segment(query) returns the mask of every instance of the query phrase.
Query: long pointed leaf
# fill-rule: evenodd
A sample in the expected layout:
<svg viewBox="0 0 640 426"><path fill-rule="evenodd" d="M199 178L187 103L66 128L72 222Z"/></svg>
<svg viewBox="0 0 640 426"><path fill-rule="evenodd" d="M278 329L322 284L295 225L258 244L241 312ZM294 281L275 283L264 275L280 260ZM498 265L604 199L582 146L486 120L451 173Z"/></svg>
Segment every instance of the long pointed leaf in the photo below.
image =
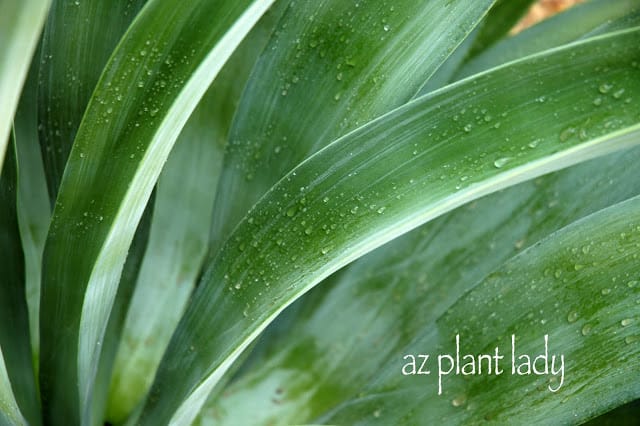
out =
<svg viewBox="0 0 640 426"><path fill-rule="evenodd" d="M191 113L215 76L234 49L270 4L272 0L240 1L223 0L212 2L203 0L177 1L152 1L142 10L113 55L98 84L79 129L62 180L44 253L44 278L41 302L41 335L40 380L45 421L51 424L79 424L81 419L90 417L92 388L100 353L100 346L127 251L151 191L174 142ZM128 97L120 102L118 93L127 93ZM68 383L77 384L77 388L69 388Z"/></svg>
<svg viewBox="0 0 640 426"><path fill-rule="evenodd" d="M223 152L234 112L251 70L289 1L278 1L261 19L227 62L185 127L161 175L149 246L128 314L122 345L118 353L111 392L109 420L122 421L142 399L150 387L156 369L194 288L209 246L209 238L216 186L222 166ZM149 300L155 300L159 303L149 304Z"/></svg>
<svg viewBox="0 0 640 426"><path fill-rule="evenodd" d="M499 364L504 374L487 374L486 365L482 375L452 374L442 378L439 395L438 375L402 376L403 359L394 360L395 370L387 369L370 388L364 389L358 400L340 407L317 421L333 424L415 424L426 420L460 424L488 421L497 423L534 424L546 423L550 419L559 424L581 423L612 408L638 398L640 390L637 374L640 363L638 324L640 313L638 277L637 248L640 243L640 197L635 197L570 225L517 256L491 274L425 330L422 336L403 349L403 354L456 354L456 335L460 342L460 359L466 354L495 354L495 347L504 358ZM555 372L541 373L542 359L536 370L526 374L524 354L533 359L546 351L550 368L553 359ZM423 396L414 400L414 408L407 412L408 394ZM395 404L405 405L398 410Z"/></svg>
<svg viewBox="0 0 640 426"><path fill-rule="evenodd" d="M36 48L41 29L49 4L48 0L3 0L0 4L2 11L0 15L0 164L1 171L14 114L17 107L21 89L26 78L32 55Z"/></svg>
<svg viewBox="0 0 640 426"><path fill-rule="evenodd" d="M187 418L204 403L204 398L233 361L279 312L303 293L342 266L395 237L462 204L508 186L637 143L640 115L638 107L626 99L640 94L638 68L640 31L636 29L550 51L469 79L419 99L343 137L297 167L257 204L210 266L163 359L141 421L142 425L168 421L171 412L178 409L175 419ZM533 117L554 117L552 122L539 127ZM608 110L616 105L616 117L613 121ZM606 95L599 105L592 99ZM577 85L574 74L582 76Z"/></svg>
<svg viewBox="0 0 640 426"><path fill-rule="evenodd" d="M37 94L39 61L33 61L31 66L16 113L14 124L18 162L21 166L18 171L18 213L21 237L25 260L25 285L29 317L30 333L34 364L37 369L39 349L39 312L42 259L43 251L51 215L49 199L38 137L37 124Z"/></svg>
<svg viewBox="0 0 640 426"><path fill-rule="evenodd" d="M334 408L362 398L361 391L375 383L380 373L403 357L405 347L421 334L459 298L506 260L564 226L606 207L640 194L633 165L640 159L640 149L635 149L601 158L493 194L441 217L395 240L353 263L297 302L295 321L282 337L269 340L268 355L256 360L246 375L227 388L219 401L211 401L207 409L208 417L202 424L297 424L311 421ZM404 405L408 411L422 398L422 394L408 394ZM265 408L259 410L241 410L242 405Z"/></svg>
<svg viewBox="0 0 640 426"><path fill-rule="evenodd" d="M283 18L279 28L258 63L241 101L230 135L229 144L217 197L212 236L214 249L218 249L229 233L255 202L275 183L307 156L358 126L410 100L481 19L494 0L463 1L435 0L426 2L410 0L394 1L392 5L384 1L348 2L341 0L297 2Z"/></svg>
<svg viewBox="0 0 640 426"><path fill-rule="evenodd" d="M85 110L104 67L118 42L143 5L147 0L112 0L108 1L96 0L54 0L44 31L38 100L39 132L50 197L52 206L55 200L68 156Z"/></svg>
<svg viewBox="0 0 640 426"><path fill-rule="evenodd" d="M12 135L6 162L0 180L0 259L2 259L2 279L0 287L0 348L13 393L24 416L34 425L40 424L39 405L37 400L29 334L28 312L26 302L24 257L19 230L17 208L18 167L16 158L15 137Z"/></svg>
<svg viewBox="0 0 640 426"><path fill-rule="evenodd" d="M566 44L589 35L595 35L604 31L614 31L618 22L624 23L630 16L636 21L635 26L632 21L627 27L637 26L640 12L640 6L636 0L594 0L573 7L564 12L547 19L515 36L502 41L471 60L460 69L455 78L456 80L529 55Z"/></svg>

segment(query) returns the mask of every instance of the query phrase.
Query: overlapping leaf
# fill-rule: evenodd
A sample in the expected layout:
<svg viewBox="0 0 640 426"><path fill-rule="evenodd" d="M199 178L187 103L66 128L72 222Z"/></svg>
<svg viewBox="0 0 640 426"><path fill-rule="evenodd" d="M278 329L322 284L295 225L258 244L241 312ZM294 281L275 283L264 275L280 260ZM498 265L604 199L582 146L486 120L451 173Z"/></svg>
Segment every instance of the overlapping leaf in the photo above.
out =
<svg viewBox="0 0 640 426"><path fill-rule="evenodd" d="M78 130L56 201L52 222L45 249L41 311L41 352L40 380L45 420L53 424L76 424L89 416L92 387L101 350L100 346L126 254L144 207L173 143L204 92L233 50L270 4L270 0L209 2L195 1L152 1L142 10L106 66ZM69 388L66 383L78 383L78 388Z"/></svg>
<svg viewBox="0 0 640 426"><path fill-rule="evenodd" d="M299 166L269 192L239 226L210 267L170 345L145 408L142 425L165 421L179 408L174 420L189 416L236 357L279 312L301 294L335 270L389 240L468 201L507 186L638 142L638 109L628 98L638 94L638 30L631 30L551 51L457 84L420 99L342 138ZM540 126L534 116L545 120L545 126ZM614 105L616 109L615 119L610 115ZM577 85L573 73L581 76Z"/></svg>
<svg viewBox="0 0 640 426"><path fill-rule="evenodd" d="M295 322L284 335L269 339L264 356L258 359L240 380L226 389L221 400L209 403L202 424L289 424L310 422L333 408L363 399L362 390L375 384L380 373L402 359L406 346L431 327L433 322L480 280L512 256L562 227L599 210L639 194L636 175L632 166L640 156L638 148L599 159L496 193L437 219L395 240L357 261L306 295L295 307ZM423 390L408 395L403 405L408 412L417 400L423 402ZM239 410L240 403L262 408L258 410ZM386 390L403 391L402 382ZM328 324L341 324L330 328Z"/></svg>
<svg viewBox="0 0 640 426"><path fill-rule="evenodd" d="M576 222L522 253L491 274L425 330L423 334L404 349L403 354L456 355L456 336L459 336L460 359L466 364L465 354L497 354L505 357L497 363L503 373L488 373L485 360L483 373L474 375L458 373L442 376L437 364L431 364L434 374L409 376L402 375L403 359L397 360L386 367L374 383L363 391L359 399L339 407L318 421L325 423L374 424L405 423L411 424L429 419L449 423L477 424L484 422L544 423L551 419L558 423L579 423L621 404L639 398L640 388L635 373L639 366L640 336L637 323L640 314L637 258L640 239L640 198L636 197ZM525 354L533 359L546 354L547 361L539 360L535 369L527 373ZM409 394L422 396L407 403Z"/></svg>
<svg viewBox="0 0 640 426"><path fill-rule="evenodd" d="M1 171L14 114L17 107L21 89L26 78L31 60L31 56L35 50L41 30L49 5L49 0L26 0L22 1L5 1L1 2L2 12L0 16L0 61L0 169Z"/></svg>
<svg viewBox="0 0 640 426"><path fill-rule="evenodd" d="M4 404L12 405L13 394L23 416L34 425L40 424L39 407L36 391L29 335L28 313L25 292L25 266L18 222L17 203L18 167L16 156L15 138L13 132L7 158L0 180L0 251L0 259L2 259L2 285L0 285L0 351L3 359L2 374L6 368L7 377L2 379L4 383L0 399ZM11 414L11 407L7 406L7 414ZM12 390L7 391L8 385Z"/></svg>
<svg viewBox="0 0 640 426"><path fill-rule="evenodd" d="M257 65L235 117L218 193L212 234L214 249L218 249L250 207L275 183L307 156L358 126L410 100L478 23L493 1L436 0L427 2L404 0L391 3L380 1L346 2L342 0L296 2L284 16L278 29Z"/></svg>

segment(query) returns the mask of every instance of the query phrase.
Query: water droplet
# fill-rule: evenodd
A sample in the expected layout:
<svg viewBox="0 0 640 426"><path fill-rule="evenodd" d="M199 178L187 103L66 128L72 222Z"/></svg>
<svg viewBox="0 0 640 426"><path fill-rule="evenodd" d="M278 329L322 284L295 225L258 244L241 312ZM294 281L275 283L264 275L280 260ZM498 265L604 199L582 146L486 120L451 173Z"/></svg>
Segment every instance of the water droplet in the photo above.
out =
<svg viewBox="0 0 640 426"><path fill-rule="evenodd" d="M595 106L599 106L601 105L603 101L601 97L598 97L593 100L593 105Z"/></svg>
<svg viewBox="0 0 640 426"><path fill-rule="evenodd" d="M625 91L624 89L620 89L613 93L613 96L615 99L619 99L624 95Z"/></svg>
<svg viewBox="0 0 640 426"><path fill-rule="evenodd" d="M297 208L296 206L292 206L286 211L286 215L289 217L293 217L296 213L297 212Z"/></svg>
<svg viewBox="0 0 640 426"><path fill-rule="evenodd" d="M541 140L540 139L536 139L532 141L528 144L528 147L533 149L537 147L539 144Z"/></svg>
<svg viewBox="0 0 640 426"><path fill-rule="evenodd" d="M455 407L459 407L465 404L467 399L466 395L463 394L458 396L452 400L452 405Z"/></svg>
<svg viewBox="0 0 640 426"><path fill-rule="evenodd" d="M374 411L373 416L377 418L379 418L381 415L381 411L382 410L378 409Z"/></svg>
<svg viewBox="0 0 640 426"><path fill-rule="evenodd" d="M621 326L626 327L632 324L633 323L633 319L631 318L626 318L628 319L624 319L620 322Z"/></svg>
<svg viewBox="0 0 640 426"><path fill-rule="evenodd" d="M383 27L384 31L387 32L391 29L390 28L388 24L385 24Z"/></svg>
<svg viewBox="0 0 640 426"><path fill-rule="evenodd" d="M640 281L634 280L632 280L628 282L627 285L629 288L633 288L637 286L639 282Z"/></svg>
<svg viewBox="0 0 640 426"><path fill-rule="evenodd" d="M592 330L592 326L590 324L586 324L582 327L581 332L581 334L584 336L586 336L590 334Z"/></svg>
<svg viewBox="0 0 640 426"><path fill-rule="evenodd" d="M603 295L607 295L611 293L611 289L609 288L605 288L601 290L601 294Z"/></svg>
<svg viewBox="0 0 640 426"><path fill-rule="evenodd" d="M640 341L640 336L626 336L625 339L625 343L629 344L636 343L634 342Z"/></svg>
<svg viewBox="0 0 640 426"><path fill-rule="evenodd" d="M501 168L507 164L512 159L509 157L503 157L494 161L494 166L497 168Z"/></svg>
<svg viewBox="0 0 640 426"><path fill-rule="evenodd" d="M569 127L567 128L561 132L559 137L561 142L565 142L568 140L577 133L577 129L573 127Z"/></svg>
<svg viewBox="0 0 640 426"><path fill-rule="evenodd" d="M572 323L576 321L579 317L579 313L576 311L572 311L568 314L567 318L567 322Z"/></svg>
<svg viewBox="0 0 640 426"><path fill-rule="evenodd" d="M608 83L604 83L600 85L598 89L600 93L605 94L609 92L612 88L614 86Z"/></svg>
<svg viewBox="0 0 640 426"><path fill-rule="evenodd" d="M472 125L470 124L468 124L464 126L464 131L467 133L471 132L472 128Z"/></svg>
<svg viewBox="0 0 640 426"><path fill-rule="evenodd" d="M305 232L306 235L311 235L313 231L313 228L311 227L307 227L304 232Z"/></svg>

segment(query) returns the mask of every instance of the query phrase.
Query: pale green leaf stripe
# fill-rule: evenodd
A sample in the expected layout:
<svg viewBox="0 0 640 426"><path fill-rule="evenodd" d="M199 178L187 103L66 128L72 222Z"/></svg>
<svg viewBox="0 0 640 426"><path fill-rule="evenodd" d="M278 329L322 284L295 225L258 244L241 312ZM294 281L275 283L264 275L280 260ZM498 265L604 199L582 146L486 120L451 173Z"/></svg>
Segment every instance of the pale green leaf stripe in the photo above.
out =
<svg viewBox="0 0 640 426"><path fill-rule="evenodd" d="M163 423L178 406L181 414L199 408L206 394L238 355L282 309L314 285L340 267L393 238L468 201L534 177L638 143L640 112L637 105L626 99L639 95L640 30L631 30L550 51L455 84L410 103L348 135L307 160L272 189L238 227L216 259L211 264L169 346L149 396L141 424ZM608 112L615 106L617 115L614 122Z"/></svg>
<svg viewBox="0 0 640 426"><path fill-rule="evenodd" d="M207 122L211 120L211 109L208 104L217 103L220 99L214 98L201 104L191 117L172 152L159 180L149 240L127 317L111 386L109 419L120 423L137 404L151 384L155 370L188 300L208 248L208 238L215 192L210 189L215 188L222 159L221 145L210 139L205 131Z"/></svg>
<svg viewBox="0 0 640 426"><path fill-rule="evenodd" d="M214 250L218 250L229 234L250 208L274 184L301 161L340 136L410 100L479 22L494 0L443 0L421 1L410 0L353 2L341 0L322 0L295 3L285 15L255 69L245 91L230 133L229 144L217 196L212 235Z"/></svg>
<svg viewBox="0 0 640 426"><path fill-rule="evenodd" d="M635 197L585 218L557 232L504 264L463 297L431 326L425 327L423 335L405 348L402 354L455 354L455 336L459 333L461 360L464 354L494 354L497 346L504 357L500 364L505 370L503 375L487 374L472 376L450 375L442 380L442 394L438 396L438 376L404 376L400 373L403 366L402 356L385 366L376 383L363 391L363 398L338 408L330 415L316 420L344 424L371 424L365 413L379 413L376 421L381 424L414 423L434 419L446 424L477 424L488 421L498 424L546 424L551 419L558 424L578 424L640 396L640 382L636 379L640 365L640 282L640 270L637 263L640 240L640 197ZM544 352L544 336L548 334L548 355L556 355L555 369L559 369L560 355L564 355L564 373L540 375L512 375L511 335L515 335L516 368L523 362L522 353L534 357ZM418 393L423 397L413 400L413 409L407 414L407 395Z"/></svg>
<svg viewBox="0 0 640 426"><path fill-rule="evenodd" d="M640 13L640 5L637 0L594 0L577 5L534 26L529 28L515 36L505 39L483 52L463 66L456 75L454 81L510 61L514 60L548 49L572 42L586 35L590 32L597 32L612 27L618 22ZM637 18L634 26L638 25Z"/></svg>
<svg viewBox="0 0 640 426"><path fill-rule="evenodd" d="M14 124L18 162L21 166L18 170L18 217L20 233L25 260L25 281L26 298L29 316L30 337L35 369L38 365L39 343L39 314L42 256L51 215L50 205L37 131L37 93L39 60L32 62L22 93L15 117ZM39 57L39 52L35 53L34 57Z"/></svg>
<svg viewBox="0 0 640 426"><path fill-rule="evenodd" d="M154 215L149 245L128 313L121 346L118 352L110 394L109 420L115 423L122 422L147 392L158 365L193 290L209 246L209 238L216 186L222 166L223 152L234 112L251 71L289 1L279 0L261 18L225 65L183 130L164 168L159 181ZM160 302L150 304L149 299Z"/></svg>
<svg viewBox="0 0 640 426"><path fill-rule="evenodd" d="M41 30L49 5L49 0L0 0L0 51L0 169L1 171L13 118L19 99L21 90L27 74L32 55L35 50Z"/></svg>
<svg viewBox="0 0 640 426"><path fill-rule="evenodd" d="M8 426L29 426L21 413L13 393L8 375L1 347L0 350L0 424Z"/></svg>
<svg viewBox="0 0 640 426"><path fill-rule="evenodd" d="M81 416L89 416L92 387L100 352L100 346L124 261L136 227L155 182L177 136L209 85L226 60L260 16L271 4L271 0L241 1L156 1L149 2L140 13L114 53L99 82L78 132L62 181L45 250L41 311L41 349L40 380L45 420L53 424L79 424ZM118 92L129 95L122 102L118 100ZM71 389L67 383L77 383L79 388Z"/></svg>
<svg viewBox="0 0 640 426"><path fill-rule="evenodd" d="M634 165L640 160L640 147L593 160L501 191L440 217L396 239L358 260L313 289L284 313L293 324L279 338L266 340L268 356L255 359L247 374L226 388L221 398L215 401L209 399L201 426L214 424L237 425L292 424L312 420L333 408L362 398L362 391L378 379L379 373L402 357L408 344L419 336L459 298L491 272L513 256L559 229L590 214L640 194ZM405 405L407 412L423 395L419 393L408 395ZM244 404L264 408L253 410L237 409ZM341 327L327 327L335 322Z"/></svg>

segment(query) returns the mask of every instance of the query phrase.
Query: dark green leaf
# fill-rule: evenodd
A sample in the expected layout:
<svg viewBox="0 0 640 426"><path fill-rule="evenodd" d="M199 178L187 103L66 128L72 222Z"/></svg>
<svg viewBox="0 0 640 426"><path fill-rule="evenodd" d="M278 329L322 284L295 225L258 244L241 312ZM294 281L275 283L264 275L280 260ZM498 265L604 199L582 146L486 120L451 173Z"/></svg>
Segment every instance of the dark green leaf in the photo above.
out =
<svg viewBox="0 0 640 426"><path fill-rule="evenodd" d="M168 348L146 406L142 425L168 421L173 410L178 410L174 419L198 409L211 389L243 349L291 302L336 270L395 237L476 198L523 181L628 146L638 143L640 109L628 99L639 95L640 31L636 29L598 38L541 54L456 84L419 99L343 137L307 160L271 189L235 231L206 273ZM615 120L610 114L615 105Z"/></svg>

